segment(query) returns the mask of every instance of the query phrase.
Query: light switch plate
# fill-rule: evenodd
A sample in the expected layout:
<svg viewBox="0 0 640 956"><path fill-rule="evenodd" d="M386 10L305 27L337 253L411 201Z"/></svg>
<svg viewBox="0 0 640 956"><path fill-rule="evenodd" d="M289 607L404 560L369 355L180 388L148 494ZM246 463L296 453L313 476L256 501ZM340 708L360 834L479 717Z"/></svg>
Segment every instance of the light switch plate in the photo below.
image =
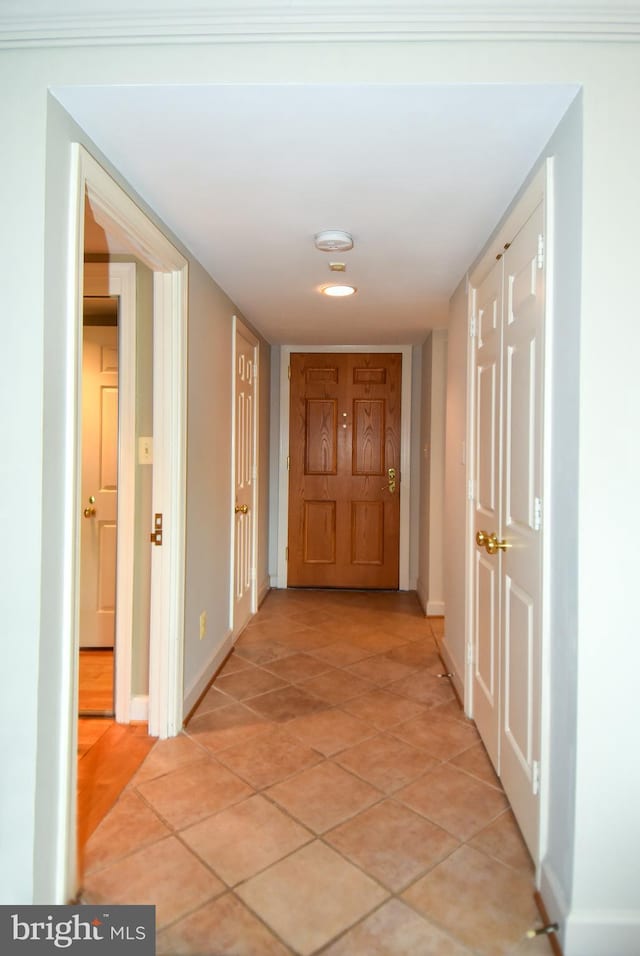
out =
<svg viewBox="0 0 640 956"><path fill-rule="evenodd" d="M138 464L151 464L153 461L153 441L152 437L138 437Z"/></svg>

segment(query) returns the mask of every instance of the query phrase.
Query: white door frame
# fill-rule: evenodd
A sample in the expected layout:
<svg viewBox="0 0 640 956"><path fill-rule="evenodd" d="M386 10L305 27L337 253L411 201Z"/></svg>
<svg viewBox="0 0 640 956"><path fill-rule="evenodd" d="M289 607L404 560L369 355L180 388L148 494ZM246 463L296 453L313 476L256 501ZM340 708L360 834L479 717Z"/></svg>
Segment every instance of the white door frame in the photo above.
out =
<svg viewBox="0 0 640 956"><path fill-rule="evenodd" d="M71 675L67 700L68 747L61 756L66 768L61 805L67 808L65 827L58 828L58 858L65 874L63 882L68 888L76 884L76 815L80 565L82 325L84 257L84 198L90 202L96 222L154 271L154 509L164 513L164 546L153 548L151 602L149 700L149 734L163 738L177 734L182 726L183 684L186 452L186 400L187 260L81 145L72 143L71 161L68 296L68 347L73 371L67 383L67 411L72 439L65 451L69 481L65 519L66 537L62 544L62 564L69 572L65 579L65 612L70 638L64 649L66 672Z"/></svg>
<svg viewBox="0 0 640 956"><path fill-rule="evenodd" d="M235 531L236 447L236 411L237 337L238 331L252 345L254 366L253 385L253 429L252 438L254 471L252 480L251 521L251 613L256 614L258 607L257 591L258 515L258 458L259 404L258 397L259 361L259 341L253 332L234 314L232 320L232 414L231 437L231 492L230 511L231 517L230 614L229 627L235 640L240 632L236 630L235 611Z"/></svg>
<svg viewBox="0 0 640 956"><path fill-rule="evenodd" d="M411 407L412 385L412 345L394 346L331 346L287 345L281 347L280 382L280 417L278 527L277 588L287 588L287 571L286 544L288 536L289 473L287 463L289 451L290 385L288 370L291 352L324 353L402 353L400 488L399 590L410 590L409 573L411 467Z"/></svg>
<svg viewBox="0 0 640 956"><path fill-rule="evenodd" d="M466 577L465 639L466 651L465 693L464 703L466 716L473 717L474 620L475 568L474 556L475 550L474 479L476 467L475 430L475 389L474 340L471 333L475 317L475 291L503 251L505 242L509 242L544 197L545 203L545 317L543 351L543 410L542 431L543 480L542 487L543 517L541 529L542 567L540 601L541 607L540 686L540 784L538 857L535 861L538 880L546 846L550 793L548 774L550 747L550 626L552 497L551 488L552 464L552 414L553 410L552 373L554 315L553 305L554 263L554 165L552 157L546 159L534 175L491 240L480 259L468 277L467 424L467 487L473 490L467 497L465 559Z"/></svg>
<svg viewBox="0 0 640 956"><path fill-rule="evenodd" d="M107 264L107 281L105 285L105 263L85 263L83 295L109 295L118 297L118 425L117 452L118 456L117 487L116 597L114 659L116 663L114 685L114 709L116 722L128 723L130 719L131 701L133 598L133 547L135 522L136 432L136 265L131 262L111 262Z"/></svg>

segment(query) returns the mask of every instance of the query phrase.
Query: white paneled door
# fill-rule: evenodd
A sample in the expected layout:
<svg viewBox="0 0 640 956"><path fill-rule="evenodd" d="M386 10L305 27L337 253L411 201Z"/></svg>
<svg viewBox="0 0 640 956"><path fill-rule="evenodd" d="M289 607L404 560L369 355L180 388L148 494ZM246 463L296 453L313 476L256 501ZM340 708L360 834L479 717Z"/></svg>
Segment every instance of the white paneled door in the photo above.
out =
<svg viewBox="0 0 640 956"><path fill-rule="evenodd" d="M82 420L82 483L80 647L114 647L115 632L118 447L118 328L111 326L86 326L83 333Z"/></svg>
<svg viewBox="0 0 640 956"><path fill-rule="evenodd" d="M474 443L476 451L474 485L476 494L474 500L476 533L485 534L498 527L501 490L501 420L502 276L502 262L497 262L476 291L475 406L476 410ZM474 717L494 765L499 764L499 738L500 588L499 563L481 546L474 551L475 574L474 641Z"/></svg>
<svg viewBox="0 0 640 956"><path fill-rule="evenodd" d="M475 441L474 716L534 859L538 858L539 827L541 598L542 594L542 460L544 321L545 317L544 202L540 201L506 246L503 254L475 290Z"/></svg>
<svg viewBox="0 0 640 956"><path fill-rule="evenodd" d="M248 330L236 322L235 345L234 396L234 490L233 537L234 541L233 596L233 631L236 635L240 633L255 610L256 552L255 536L256 532L256 432L257 372L257 342Z"/></svg>

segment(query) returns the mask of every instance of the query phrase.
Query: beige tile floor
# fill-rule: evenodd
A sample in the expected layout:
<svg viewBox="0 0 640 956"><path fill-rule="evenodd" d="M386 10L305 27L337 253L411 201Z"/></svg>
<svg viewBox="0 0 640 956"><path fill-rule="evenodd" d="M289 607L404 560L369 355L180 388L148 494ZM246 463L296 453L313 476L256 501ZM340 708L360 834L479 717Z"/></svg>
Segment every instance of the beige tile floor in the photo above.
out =
<svg viewBox="0 0 640 956"><path fill-rule="evenodd" d="M414 593L275 591L269 595L179 737L157 743L124 793L86 845L84 898L87 902L156 904L159 956L470 956L534 956L551 952L545 938L525 939L527 929L540 924L533 900L533 868L506 800L472 722L466 720L442 671L436 645L443 621L424 618Z"/></svg>

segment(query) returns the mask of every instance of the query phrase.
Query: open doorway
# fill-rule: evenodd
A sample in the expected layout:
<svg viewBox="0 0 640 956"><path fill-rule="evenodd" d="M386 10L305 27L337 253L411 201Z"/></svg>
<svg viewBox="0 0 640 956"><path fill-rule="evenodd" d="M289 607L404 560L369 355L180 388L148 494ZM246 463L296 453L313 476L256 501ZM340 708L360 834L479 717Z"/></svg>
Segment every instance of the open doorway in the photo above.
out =
<svg viewBox="0 0 640 956"><path fill-rule="evenodd" d="M125 784L121 771L141 762L156 737L169 737L181 730L183 713L182 661L183 645L186 421L186 260L136 205L83 148L74 147L75 207L74 253L76 384L74 461L70 471L75 477L72 494L76 573L70 596L73 627L72 652L77 662L88 629L82 592L83 565L88 554L82 543L85 528L94 535L98 566L104 557L104 568L93 574L98 624L93 631L94 646L108 645L112 631L115 657L113 713L91 759L69 760L66 793L69 824L66 833L65 882L73 896L80 885L82 861L77 852L96 823L95 810L98 801L86 799L86 780L97 778L103 807L104 782L111 774L102 761L109 759L119 781L113 800ZM145 267L149 278L152 335L146 349L153 374L146 390L152 407L153 435L136 432L137 389L136 384L136 267L132 260ZM83 429L83 345L91 340L96 349L95 365L101 369L117 367L117 377L104 383L98 403L102 419L95 429L99 466L95 489L87 485L83 473L83 444L88 442ZM85 330L83 302L87 296L118 298L117 325L94 344L94 335ZM88 208L97 227L110 242L105 252L86 263L85 212ZM148 608L144 616L135 611L141 576L136 573L135 548L148 560ZM79 690L77 675L69 696L70 740L75 741L74 758L81 743L77 729ZM143 682L132 656L136 636L144 632L146 661ZM140 503L140 468L150 463L151 493L146 507ZM105 486L115 503L115 519L99 496ZM104 433L116 431L115 452L105 453ZM83 801L91 806L91 815L83 817L78 811ZM106 626L111 615L113 628Z"/></svg>

